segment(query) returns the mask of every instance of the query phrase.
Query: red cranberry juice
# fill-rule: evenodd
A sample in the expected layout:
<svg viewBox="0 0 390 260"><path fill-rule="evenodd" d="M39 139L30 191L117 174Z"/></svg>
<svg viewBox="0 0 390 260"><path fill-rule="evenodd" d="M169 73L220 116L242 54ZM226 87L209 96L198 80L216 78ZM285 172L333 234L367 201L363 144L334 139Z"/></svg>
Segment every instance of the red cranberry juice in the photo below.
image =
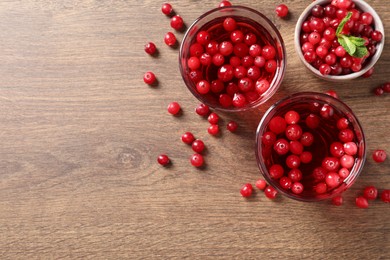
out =
<svg viewBox="0 0 390 260"><path fill-rule="evenodd" d="M332 107L334 110L334 114L329 118L323 118L319 112L321 108L325 103L314 103L312 104L298 104L281 109L275 116L280 116L284 117L285 113L290 110L294 110L300 114L300 120L298 124L302 129L303 133L310 132L314 137L314 141L312 145L304 148L304 151L312 152L312 161L306 164L301 163L298 169L301 170L303 177L300 182L304 185L304 191L299 195L303 197L314 197L312 196L320 197L324 195L318 194L313 190L315 186L319 181L314 178L312 174L314 169L321 166L322 162L325 157L333 157L330 153L330 147L332 143L340 141L338 135L340 130L337 127L337 120L346 116L339 111ZM263 154L265 162L268 168L274 164L279 164L285 169L285 177L291 169L286 166L286 159L289 154L283 155L277 154L272 148L268 147L268 148L263 145ZM320 123L318 127L314 129L310 129L306 124L305 120L309 114L314 114L320 119ZM286 138L284 133L277 136L277 139L282 138ZM349 128L353 130L350 123ZM353 141L356 142L356 135ZM337 188L344 184L342 183Z"/></svg>

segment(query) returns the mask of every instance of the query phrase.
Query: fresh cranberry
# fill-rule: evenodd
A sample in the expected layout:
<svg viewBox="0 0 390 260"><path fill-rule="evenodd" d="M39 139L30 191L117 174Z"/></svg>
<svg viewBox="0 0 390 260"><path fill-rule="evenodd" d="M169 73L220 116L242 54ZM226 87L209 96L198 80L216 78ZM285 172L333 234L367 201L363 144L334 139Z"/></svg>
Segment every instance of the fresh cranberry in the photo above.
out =
<svg viewBox="0 0 390 260"><path fill-rule="evenodd" d="M269 174L272 179L280 179L284 174L284 170L282 166L278 164L273 164L269 169Z"/></svg>
<svg viewBox="0 0 390 260"><path fill-rule="evenodd" d="M155 83L156 81L156 77L154 73L149 71L150 72L146 72L144 75L143 79L146 84L151 85Z"/></svg>
<svg viewBox="0 0 390 260"><path fill-rule="evenodd" d="M325 181L328 187L330 188L334 188L338 186L339 186L342 181L338 173L334 172L330 172L326 174Z"/></svg>
<svg viewBox="0 0 390 260"><path fill-rule="evenodd" d="M178 104L180 103L175 102L171 102L168 106L167 110L168 110L169 113L173 115L177 115L181 109L180 105Z"/></svg>
<svg viewBox="0 0 390 260"><path fill-rule="evenodd" d="M210 110L208 106L202 103L197 106L195 110L198 115L203 116L208 116L210 112Z"/></svg>
<svg viewBox="0 0 390 260"><path fill-rule="evenodd" d="M233 51L233 44L229 41L224 41L219 44L219 53L220 53L225 56L229 56Z"/></svg>
<svg viewBox="0 0 390 260"><path fill-rule="evenodd" d="M196 89L198 93L203 95L208 93L210 90L210 83L206 80L203 80L199 81L196 85Z"/></svg>
<svg viewBox="0 0 390 260"><path fill-rule="evenodd" d="M364 188L363 193L363 197L367 199L368 200L375 200L377 198L378 194L378 190L373 186L368 186Z"/></svg>
<svg viewBox="0 0 390 260"><path fill-rule="evenodd" d="M186 132L182 135L181 139L184 143L188 144L192 144L195 139L194 135L190 132Z"/></svg>
<svg viewBox="0 0 390 260"><path fill-rule="evenodd" d="M215 124L211 124L208 128L208 130L207 128L209 134L212 135L217 135L219 132L219 126Z"/></svg>
<svg viewBox="0 0 390 260"><path fill-rule="evenodd" d="M147 43L144 47L145 52L149 54L150 55L151 55L155 54L157 49L156 46L153 42L148 42L150 43Z"/></svg>
<svg viewBox="0 0 390 260"><path fill-rule="evenodd" d="M240 93L235 93L233 97L232 103L234 107L240 108L244 107L246 103L246 99L244 95Z"/></svg>
<svg viewBox="0 0 390 260"><path fill-rule="evenodd" d="M218 47L218 43L215 41L211 41L207 43L205 47L207 53L211 54L209 55L214 55L218 53L219 48Z"/></svg>
<svg viewBox="0 0 390 260"><path fill-rule="evenodd" d="M201 71L199 70L193 70L195 71L191 71L189 74L189 76L190 80L194 83L198 83L197 82L203 79L203 76Z"/></svg>
<svg viewBox="0 0 390 260"><path fill-rule="evenodd" d="M370 13L366 12L362 12L364 13L361 13L360 18L361 19L359 19L362 24L366 25L370 25L373 21L373 17Z"/></svg>
<svg viewBox="0 0 390 260"><path fill-rule="evenodd" d="M356 144L357 143L352 142L348 142L343 144L344 151L347 155L351 155L352 156L357 154L358 148Z"/></svg>
<svg viewBox="0 0 390 260"><path fill-rule="evenodd" d="M224 56L222 54L218 53L216 53L216 54L212 56L212 63L216 66L220 66L224 64L225 60Z"/></svg>
<svg viewBox="0 0 390 260"><path fill-rule="evenodd" d="M341 206L343 203L343 198L340 196L335 196L337 197L333 197L332 200L332 204L336 206Z"/></svg>
<svg viewBox="0 0 390 260"><path fill-rule="evenodd" d="M266 60L270 60L274 59L276 55L276 51L274 47L270 45L265 45L262 50L262 55Z"/></svg>
<svg viewBox="0 0 390 260"><path fill-rule="evenodd" d="M348 129L344 129L339 132L338 136L340 141L343 141L341 142L345 143L353 141L354 137L354 134L352 130L347 128Z"/></svg>
<svg viewBox="0 0 390 260"><path fill-rule="evenodd" d="M233 51L236 56L240 58L242 58L248 54L249 53L249 49L248 45L247 45L244 43L236 43L234 46Z"/></svg>
<svg viewBox="0 0 390 260"><path fill-rule="evenodd" d="M227 19L226 17L223 23L223 26L226 31L230 32L235 30L237 26L237 24L235 20L233 18L229 17Z"/></svg>
<svg viewBox="0 0 390 260"><path fill-rule="evenodd" d="M240 191L241 195L244 197L250 197L252 194L253 190L253 186L249 183L248 183L244 185L243 186Z"/></svg>
<svg viewBox="0 0 390 260"><path fill-rule="evenodd" d="M326 94L333 97L337 99L339 98L337 92L333 90L329 90L324 93Z"/></svg>
<svg viewBox="0 0 390 260"><path fill-rule="evenodd" d="M303 177L302 173L299 169L295 168L293 169L291 169L288 173L289 180L290 178L292 182L299 182L302 178Z"/></svg>
<svg viewBox="0 0 390 260"><path fill-rule="evenodd" d="M288 12L289 11L287 6L285 4L281 4L277 6L275 11L278 17L279 17L283 18L287 16Z"/></svg>
<svg viewBox="0 0 390 260"><path fill-rule="evenodd" d="M329 75L331 72L331 67L327 64L321 64L319 68L320 73L323 75Z"/></svg>
<svg viewBox="0 0 390 260"><path fill-rule="evenodd" d="M200 60L198 57L194 56L190 57L187 61L187 66L192 70L197 70L200 66L201 65Z"/></svg>
<svg viewBox="0 0 390 260"><path fill-rule="evenodd" d="M262 179L260 179L256 181L255 185L258 189L263 190L264 190L267 185L266 181Z"/></svg>
<svg viewBox="0 0 390 260"><path fill-rule="evenodd" d="M231 6L233 5L229 2L231 1L224 0L220 2L219 7L224 7Z"/></svg>
<svg viewBox="0 0 390 260"><path fill-rule="evenodd" d="M294 140L295 141L290 141L289 146L290 152L293 154L297 155L301 155L303 152L303 148L304 150L302 143L298 141Z"/></svg>
<svg viewBox="0 0 390 260"><path fill-rule="evenodd" d="M300 159L302 163L307 164L311 162L312 161L312 157L313 157L311 152L307 151L305 151L300 154Z"/></svg>
<svg viewBox="0 0 390 260"><path fill-rule="evenodd" d="M176 38L176 36L171 32L169 32L165 34L164 41L167 45L171 47L175 45L177 41Z"/></svg>
<svg viewBox="0 0 390 260"><path fill-rule="evenodd" d="M292 141L295 140L299 140L301 138L302 134L302 129L299 125L295 124L293 125L289 125L286 127L285 134L288 139Z"/></svg>
<svg viewBox="0 0 390 260"><path fill-rule="evenodd" d="M272 186L268 185L265 189L264 192L265 196L270 199L275 199L278 193Z"/></svg>
<svg viewBox="0 0 390 260"><path fill-rule="evenodd" d="M339 130L343 130L348 128L349 124L349 123L348 119L343 117L343 118L338 119L337 123L336 124L336 125Z"/></svg>
<svg viewBox="0 0 390 260"><path fill-rule="evenodd" d="M266 62L265 58L261 56L256 56L254 59L254 65L260 68L264 67Z"/></svg>
<svg viewBox="0 0 390 260"><path fill-rule="evenodd" d="M295 111L291 110L286 113L284 117L287 124L296 124L298 123L300 119L300 114Z"/></svg>
<svg viewBox="0 0 390 260"><path fill-rule="evenodd" d="M253 81L257 80L261 75L261 73L260 69L256 66L252 66L250 67L249 67L246 74L247 74L247 77Z"/></svg>
<svg viewBox="0 0 390 260"><path fill-rule="evenodd" d="M266 146L272 146L276 141L276 136L273 132L267 131L269 132L264 133L262 137L262 144L264 144Z"/></svg>
<svg viewBox="0 0 390 260"><path fill-rule="evenodd" d="M377 86L374 90L374 94L377 96L380 96L384 94L384 91L382 87L380 86L378 88Z"/></svg>
<svg viewBox="0 0 390 260"><path fill-rule="evenodd" d="M291 191L295 194L301 194L303 192L304 188L303 184L299 182L294 182L291 187Z"/></svg>
<svg viewBox="0 0 390 260"><path fill-rule="evenodd" d="M361 196L360 196L356 198L355 203L357 207L362 208L368 208L369 205L367 199L365 197Z"/></svg>
<svg viewBox="0 0 390 260"><path fill-rule="evenodd" d="M191 164L195 167L200 167L204 164L204 160L203 155L195 153L197 154L193 154L190 159Z"/></svg>
<svg viewBox="0 0 390 260"><path fill-rule="evenodd" d="M276 153L280 155L284 155L288 153L289 151L289 144L287 140L285 139L278 139L274 144L273 148L276 152Z"/></svg>
<svg viewBox="0 0 390 260"><path fill-rule="evenodd" d="M322 194L326 192L327 190L327 184L323 182L321 182L317 184L314 188L315 192L319 194Z"/></svg>
<svg viewBox="0 0 390 260"><path fill-rule="evenodd" d="M300 142L303 146L307 147L312 145L314 141L314 136L309 132L304 132L301 137Z"/></svg>
<svg viewBox="0 0 390 260"><path fill-rule="evenodd" d="M328 171L337 171L339 168L340 164L338 159L334 157L325 157L322 162L322 167Z"/></svg>
<svg viewBox="0 0 390 260"><path fill-rule="evenodd" d="M289 155L286 159L286 163L287 167L291 169L298 168L300 166L301 160L300 162L300 157L296 155L292 154L293 155Z"/></svg>
<svg viewBox="0 0 390 260"><path fill-rule="evenodd" d="M269 89L270 85L269 81L265 79L259 79L261 80L257 80L255 84L255 88L258 94L260 94L260 95L267 91Z"/></svg>
<svg viewBox="0 0 390 260"><path fill-rule="evenodd" d="M224 84L221 80L217 79L211 82L210 89L213 93L219 93L223 91L225 89Z"/></svg>
<svg viewBox="0 0 390 260"><path fill-rule="evenodd" d="M343 144L339 142L333 142L330 146L330 152L332 156L337 157L342 157L345 153Z"/></svg>
<svg viewBox="0 0 390 260"><path fill-rule="evenodd" d="M340 177L340 178L344 179L348 177L350 173L350 171L346 168L341 168L338 172L338 173Z"/></svg>
<svg viewBox="0 0 390 260"><path fill-rule="evenodd" d="M390 203L390 190L383 190L381 194L381 200L386 203Z"/></svg>
<svg viewBox="0 0 390 260"><path fill-rule="evenodd" d="M284 132L285 131L287 126L286 122L284 118L280 116L276 116L271 119L269 123L269 127L270 131L271 131L276 134L280 134Z"/></svg>
<svg viewBox="0 0 390 260"><path fill-rule="evenodd" d="M352 4L352 0L337 0L337 7L341 9L349 9Z"/></svg>
<svg viewBox="0 0 390 260"><path fill-rule="evenodd" d="M227 125L227 130L229 130L231 132L236 132L236 131L238 127L238 126L237 122L233 121L230 121Z"/></svg>
<svg viewBox="0 0 390 260"><path fill-rule="evenodd" d="M312 173L313 178L317 181L321 181L325 180L326 175L327 171L327 170L322 167L318 167L314 169Z"/></svg>
<svg viewBox="0 0 390 260"><path fill-rule="evenodd" d="M168 15L170 15L172 13L173 9L171 5L172 4L167 3L163 3L161 10L163 14Z"/></svg>
<svg viewBox="0 0 390 260"><path fill-rule="evenodd" d="M324 119L328 119L332 117L334 113L334 110L332 106L328 104L324 104L321 109L320 112L321 117L326 118Z"/></svg>
<svg viewBox="0 0 390 260"><path fill-rule="evenodd" d="M202 153L203 149L204 151L205 146L203 141L199 139L197 139L192 142L192 147L193 151L195 151L197 153Z"/></svg>
<svg viewBox="0 0 390 260"><path fill-rule="evenodd" d="M288 177L282 177L281 179L280 177L279 183L282 188L288 190L291 188L292 184L292 182L290 178Z"/></svg>
<svg viewBox="0 0 390 260"><path fill-rule="evenodd" d="M313 114L309 114L306 119L305 121L307 126L312 129L314 129L318 127L320 123L320 119L317 115Z"/></svg>
<svg viewBox="0 0 390 260"><path fill-rule="evenodd" d="M246 34L244 38L244 43L249 46L250 46L256 43L257 41L257 37L254 33L250 32Z"/></svg>
<svg viewBox="0 0 390 260"><path fill-rule="evenodd" d="M208 44L210 40L210 36L208 32L206 31L201 31L197 33L196 37L196 41L201 44L204 45Z"/></svg>
<svg viewBox="0 0 390 260"><path fill-rule="evenodd" d="M227 108L225 107L230 107L232 104L232 97L230 95L226 94L221 94L219 97L219 102L221 106Z"/></svg>
<svg viewBox="0 0 390 260"><path fill-rule="evenodd" d="M311 13L314 17L318 17L320 18L324 16L324 8L320 5L316 5L311 9Z"/></svg>
<svg viewBox="0 0 390 260"><path fill-rule="evenodd" d="M159 164L165 166L169 164L170 162L170 160L168 156L164 154L162 154L158 156L157 161Z"/></svg>
<svg viewBox="0 0 390 260"><path fill-rule="evenodd" d="M217 124L219 120L219 118L218 114L217 114L214 112L213 112L208 116L208 120L210 124Z"/></svg>
<svg viewBox="0 0 390 260"><path fill-rule="evenodd" d="M390 93L390 82L387 82L382 85L382 89L384 90L385 91L383 92Z"/></svg>
<svg viewBox="0 0 390 260"><path fill-rule="evenodd" d="M181 16L177 15L176 15L172 17L170 23L171 27L176 30L181 30L183 28L184 24L184 22Z"/></svg>
<svg viewBox="0 0 390 260"><path fill-rule="evenodd" d="M383 150L377 149L379 150L375 150L372 155L374 161L378 163L381 163L385 161L386 157L386 152Z"/></svg>
<svg viewBox="0 0 390 260"><path fill-rule="evenodd" d="M238 86L242 93L243 92L248 92L253 90L254 89L254 85L253 81L249 78L247 77L245 77L241 79L238 82Z"/></svg>
<svg viewBox="0 0 390 260"><path fill-rule="evenodd" d="M200 57L203 54L204 50L203 46L201 44L197 43L193 43L190 47L190 56Z"/></svg>

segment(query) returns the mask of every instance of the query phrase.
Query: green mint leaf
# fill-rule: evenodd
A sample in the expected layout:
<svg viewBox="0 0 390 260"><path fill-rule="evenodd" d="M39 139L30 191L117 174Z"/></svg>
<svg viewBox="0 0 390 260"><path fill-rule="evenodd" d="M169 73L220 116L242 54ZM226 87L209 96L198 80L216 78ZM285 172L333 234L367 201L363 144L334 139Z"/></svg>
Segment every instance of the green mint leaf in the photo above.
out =
<svg viewBox="0 0 390 260"><path fill-rule="evenodd" d="M348 12L348 15L347 13L346 17L343 18L336 30L336 35L340 35L341 31L342 31L344 26L349 20L352 16L352 12Z"/></svg>
<svg viewBox="0 0 390 260"><path fill-rule="evenodd" d="M347 52L349 54L350 54L352 57L355 52L356 50L356 45L352 43L352 42L348 37L344 35L340 35L340 37L338 37L338 40L340 44Z"/></svg>
<svg viewBox="0 0 390 260"><path fill-rule="evenodd" d="M352 36L348 36L349 40L355 45L360 47L365 45L365 40L363 38Z"/></svg>
<svg viewBox="0 0 390 260"><path fill-rule="evenodd" d="M353 56L358 58L362 58L368 54L368 51L366 47L364 46L358 46L356 49L356 50Z"/></svg>

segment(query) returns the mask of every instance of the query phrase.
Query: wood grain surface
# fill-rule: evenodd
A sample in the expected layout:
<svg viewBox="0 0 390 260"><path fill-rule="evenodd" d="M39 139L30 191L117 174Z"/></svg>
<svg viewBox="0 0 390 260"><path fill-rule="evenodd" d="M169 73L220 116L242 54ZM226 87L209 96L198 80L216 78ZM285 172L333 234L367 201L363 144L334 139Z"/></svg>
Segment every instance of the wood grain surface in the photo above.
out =
<svg viewBox="0 0 390 260"><path fill-rule="evenodd" d="M275 24L284 38L287 51L288 67L284 82L275 96L262 107L245 113L221 114L222 136L215 138L207 133L208 122L194 113L197 101L185 87L178 70L178 49L167 48L162 41L165 32L170 31L169 19L160 12L162 1L89 0L79 1L1 0L0 8L0 259L7 259L205 259L209 258L264 259L390 259L390 206L375 200L366 211L354 206L354 199L366 185L374 185L381 189L390 189L390 160L378 165L369 156L359 180L344 194L345 204L340 207L331 206L330 202L304 203L281 197L271 202L260 191L247 201L240 196L239 190L243 183L254 183L261 175L257 166L254 151L255 130L265 110L277 100L289 94L304 90L323 91L334 88L360 119L365 131L369 155L379 147L390 153L390 96L375 97L371 92L377 85L390 80L390 50L388 36L383 53L371 78L336 84L320 81L303 68L295 52L293 42L294 27L299 15L311 1L307 0L282 1L290 6L291 16L289 20L280 20L274 15L275 1L233 1L233 3L252 7L266 14ZM184 131L191 131L206 143L206 168L199 170L189 164L191 149L179 140ZM188 1L170 1L176 12L182 16L188 25L204 12L218 5L218 1ZM390 35L390 10L385 0L367 0L377 11L383 20L386 35ZM179 101L184 111L180 117L171 117L165 109L170 101ZM142 82L143 73L149 70L154 71L159 81L158 87L149 87ZM149 57L142 49L147 41L155 42L159 50L158 57ZM172 158L172 165L166 168L159 166L155 160L160 153L166 153ZM239 123L239 131L234 135L225 130L226 123L232 118ZM185 33L176 33L180 42Z"/></svg>

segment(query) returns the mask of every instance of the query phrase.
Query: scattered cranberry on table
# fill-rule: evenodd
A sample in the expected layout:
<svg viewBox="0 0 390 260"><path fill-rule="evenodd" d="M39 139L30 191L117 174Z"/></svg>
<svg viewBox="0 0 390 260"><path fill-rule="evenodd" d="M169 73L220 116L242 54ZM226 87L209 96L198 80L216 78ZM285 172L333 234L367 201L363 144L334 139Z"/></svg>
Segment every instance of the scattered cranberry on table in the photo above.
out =
<svg viewBox="0 0 390 260"><path fill-rule="evenodd" d="M161 10L163 14L167 15L168 16L172 14L173 10L173 9L171 5L172 4L167 3L163 3Z"/></svg>
<svg viewBox="0 0 390 260"><path fill-rule="evenodd" d="M222 0L224 1L221 1L218 7L221 7L232 6L231 2L226 0Z"/></svg>
<svg viewBox="0 0 390 260"><path fill-rule="evenodd" d="M367 199L368 200L375 200L377 198L378 194L378 190L373 186L367 186L363 191L363 197Z"/></svg>
<svg viewBox="0 0 390 260"><path fill-rule="evenodd" d="M341 196L335 196L337 197L333 197L332 200L332 204L336 206L341 206L343 203L343 197Z"/></svg>
<svg viewBox="0 0 390 260"><path fill-rule="evenodd" d="M170 160L168 156L164 154L162 154L158 156L157 160L159 164L165 166L169 164L170 162Z"/></svg>
<svg viewBox="0 0 390 260"><path fill-rule="evenodd" d="M270 199L275 199L278 193L276 189L269 185L265 188L264 192L265 196Z"/></svg>
<svg viewBox="0 0 390 260"><path fill-rule="evenodd" d="M287 6L285 4L281 4L276 7L275 11L278 17L283 18L287 16L289 11Z"/></svg>
<svg viewBox="0 0 390 260"><path fill-rule="evenodd" d="M390 190L383 190L381 194L381 200L386 203L390 203Z"/></svg>
<svg viewBox="0 0 390 260"><path fill-rule="evenodd" d="M168 106L167 110L168 110L169 113L173 115L177 115L180 112L181 108L179 104L180 103L175 102L171 102Z"/></svg>
<svg viewBox="0 0 390 260"><path fill-rule="evenodd" d="M197 153L195 154L193 154L190 159L191 164L195 167L199 168L199 167L203 166L204 162L204 159L202 155Z"/></svg>
<svg viewBox="0 0 390 260"><path fill-rule="evenodd" d="M197 153L202 153L205 147L205 145L203 141L199 139L196 139L196 140L192 142L192 147L193 151L195 151Z"/></svg>
<svg viewBox="0 0 390 260"><path fill-rule="evenodd" d="M368 202L366 198L362 196L360 196L355 199L355 203L357 207L362 208L364 209L369 207L369 206Z"/></svg>
<svg viewBox="0 0 390 260"><path fill-rule="evenodd" d="M148 42L144 47L144 49L147 54L151 55L155 54L157 50L156 45L152 42Z"/></svg>
<svg viewBox="0 0 390 260"><path fill-rule="evenodd" d="M375 150L372 155L374 161L378 163L381 163L385 161L386 157L387 156L385 151L380 149L376 150Z"/></svg>
<svg viewBox="0 0 390 260"><path fill-rule="evenodd" d="M260 190L264 190L267 185L266 181L262 179L260 179L256 181L255 186Z"/></svg>
<svg viewBox="0 0 390 260"><path fill-rule="evenodd" d="M173 47L176 43L177 42L176 37L172 32L169 32L165 34L164 41L166 44L167 45L171 47Z"/></svg>
<svg viewBox="0 0 390 260"><path fill-rule="evenodd" d="M209 115L210 111L209 107L206 105L202 103L200 104L196 107L195 112L199 115L204 117Z"/></svg>
<svg viewBox="0 0 390 260"><path fill-rule="evenodd" d="M146 72L144 75L143 79L145 83L149 85L153 85L156 81L156 77L154 73L149 71L150 72Z"/></svg>
<svg viewBox="0 0 390 260"><path fill-rule="evenodd" d="M236 131L238 127L238 126L237 122L233 121L230 121L227 125L226 127L228 131L232 132L236 132Z"/></svg>
<svg viewBox="0 0 390 260"><path fill-rule="evenodd" d="M246 197L246 198L251 196L253 191L253 186L249 183L248 183L244 185L243 186L240 190L241 195L244 197Z"/></svg>
<svg viewBox="0 0 390 260"><path fill-rule="evenodd" d="M184 25L184 22L181 16L177 15L176 15L171 18L170 24L172 28L178 31L182 29Z"/></svg>
<svg viewBox="0 0 390 260"><path fill-rule="evenodd" d="M190 132L186 132L182 135L181 139L184 143L188 144L192 144L193 143L195 139L194 135Z"/></svg>

